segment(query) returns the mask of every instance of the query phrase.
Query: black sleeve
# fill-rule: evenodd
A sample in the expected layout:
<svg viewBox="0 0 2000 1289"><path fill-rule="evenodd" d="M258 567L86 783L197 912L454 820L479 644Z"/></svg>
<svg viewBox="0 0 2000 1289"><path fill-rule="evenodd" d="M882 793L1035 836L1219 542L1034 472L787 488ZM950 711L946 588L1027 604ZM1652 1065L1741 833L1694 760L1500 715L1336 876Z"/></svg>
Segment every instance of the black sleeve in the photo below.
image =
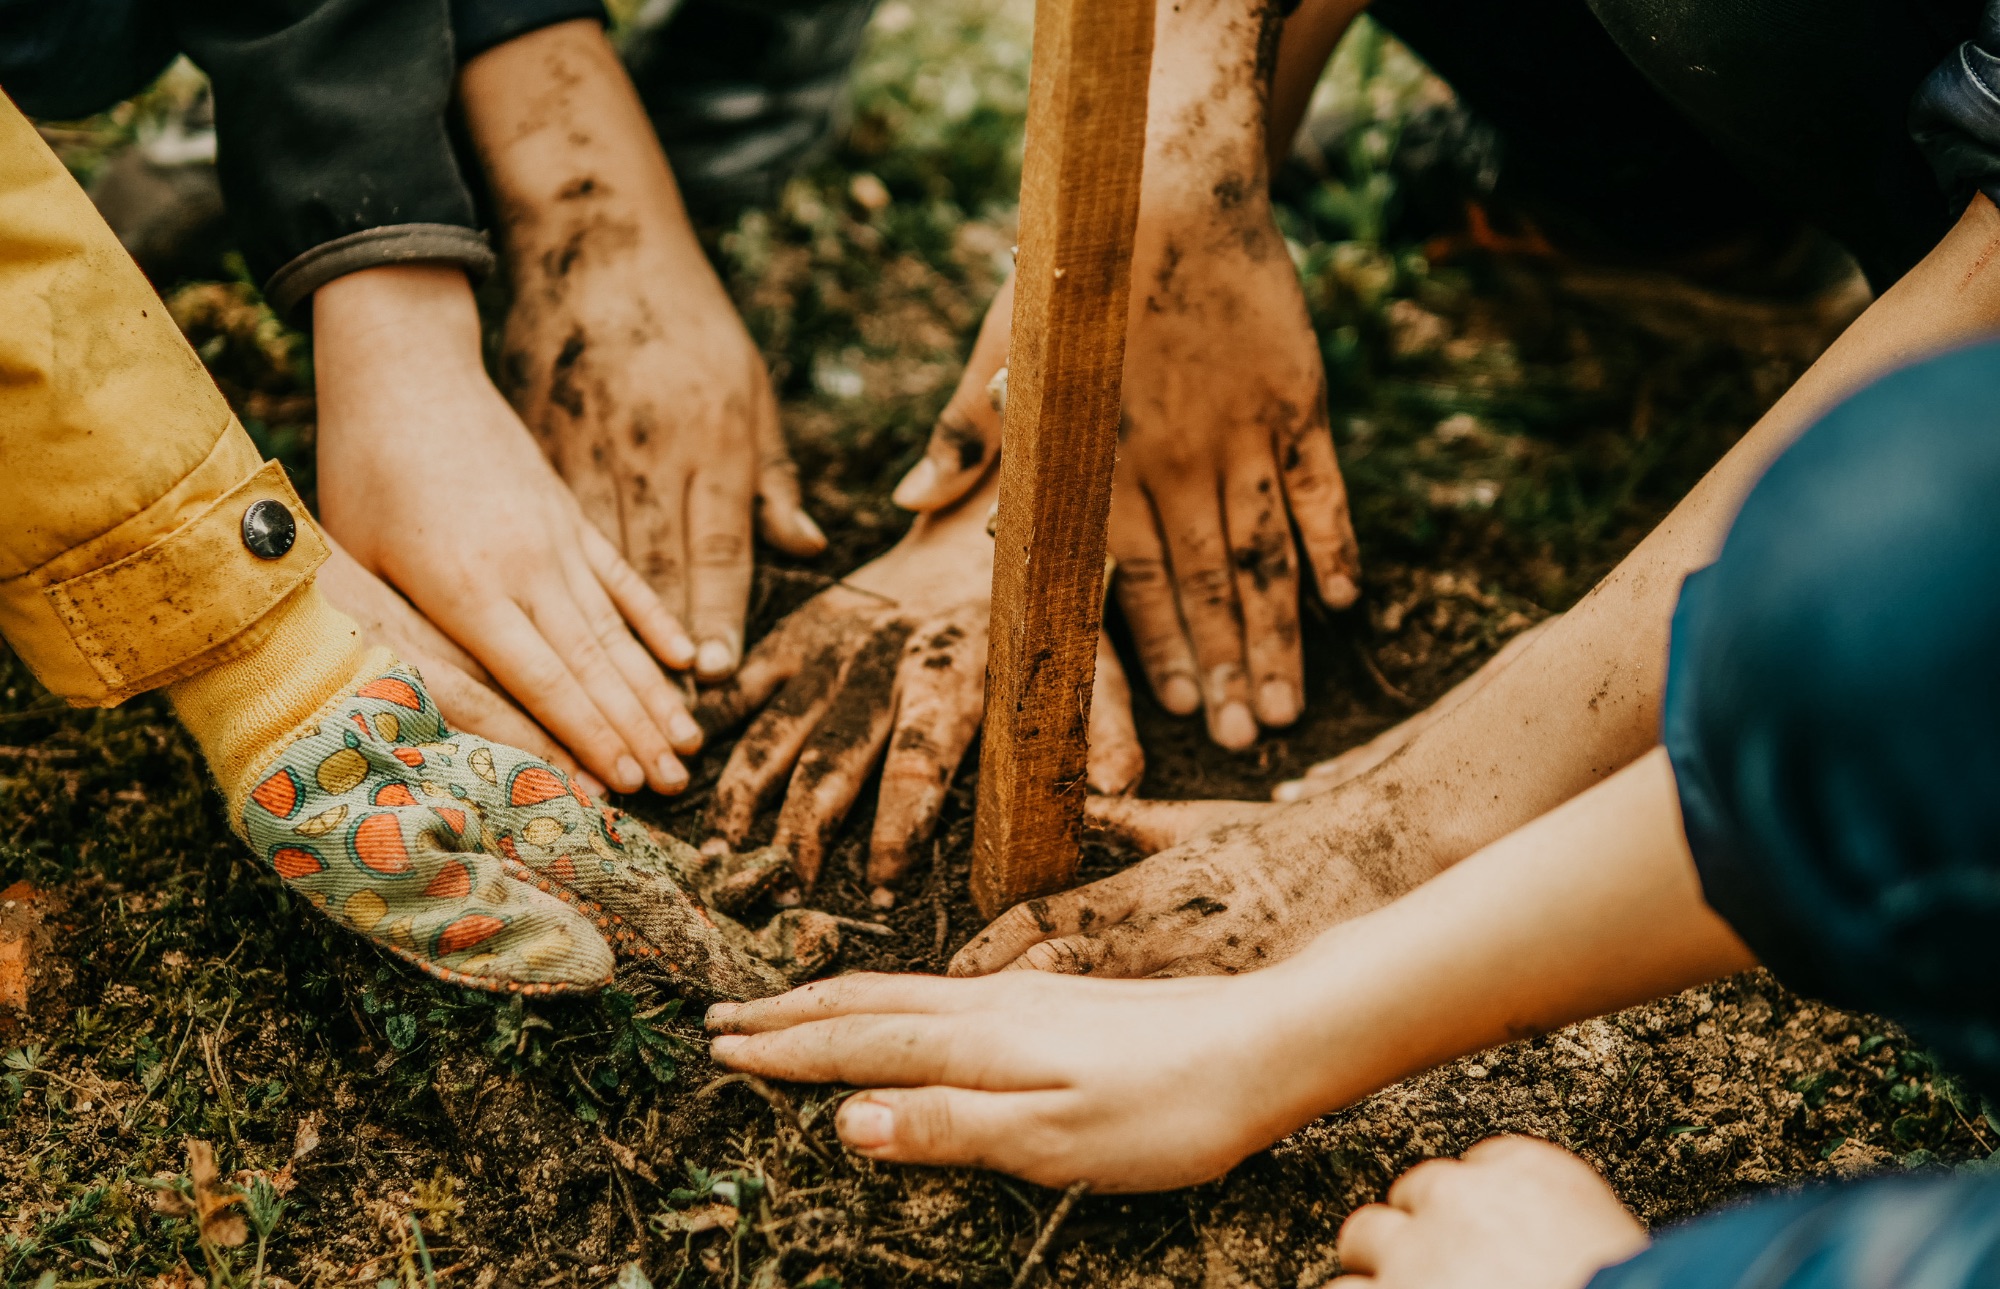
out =
<svg viewBox="0 0 2000 1289"><path fill-rule="evenodd" d="M564 21L587 18L607 23L608 16L602 0L450 0L452 21L458 60L461 64L477 55L516 37Z"/></svg>
<svg viewBox="0 0 2000 1289"><path fill-rule="evenodd" d="M242 251L280 315L292 314L320 285L342 274L377 264L420 261L456 264L479 276L494 262L452 145L447 119L456 71L449 0L178 0L175 20L185 52L211 77L215 99L220 177Z"/></svg>
<svg viewBox="0 0 2000 1289"><path fill-rule="evenodd" d="M1910 116L1910 134L1926 156L1948 198L1954 216L1980 191L2000 205L2000 0L1986 0L1974 38L1959 45L1921 85L1913 101Z"/></svg>

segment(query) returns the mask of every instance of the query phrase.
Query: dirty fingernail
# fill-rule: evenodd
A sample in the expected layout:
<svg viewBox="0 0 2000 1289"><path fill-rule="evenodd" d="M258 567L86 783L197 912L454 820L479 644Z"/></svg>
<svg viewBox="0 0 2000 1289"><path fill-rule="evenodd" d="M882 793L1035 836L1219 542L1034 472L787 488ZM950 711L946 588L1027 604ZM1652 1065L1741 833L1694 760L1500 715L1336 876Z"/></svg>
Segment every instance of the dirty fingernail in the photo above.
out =
<svg viewBox="0 0 2000 1289"><path fill-rule="evenodd" d="M879 1148L890 1144L893 1136L894 1114L888 1107L876 1102L855 1099L845 1103L838 1116L838 1130L842 1138L852 1147L863 1150Z"/></svg>
<svg viewBox="0 0 2000 1289"><path fill-rule="evenodd" d="M669 721L669 733L679 751L692 752L699 749L704 737L703 732L698 722L686 711L675 712Z"/></svg>
<svg viewBox="0 0 2000 1289"><path fill-rule="evenodd" d="M717 1060L726 1062L730 1054L740 1049L747 1040L743 1036L725 1035L716 1037L711 1040L711 1054Z"/></svg>
<svg viewBox="0 0 2000 1289"><path fill-rule="evenodd" d="M735 664L735 653L728 643L719 639L710 639L701 643L697 656L697 670L705 676L722 675L732 670Z"/></svg>
<svg viewBox="0 0 2000 1289"><path fill-rule="evenodd" d="M1295 690L1287 682L1272 680L1260 687L1258 698L1259 716L1263 723L1270 726L1286 726L1294 722L1299 714L1300 702Z"/></svg>
<svg viewBox="0 0 2000 1289"><path fill-rule="evenodd" d="M673 756L662 756L656 763L657 781L662 791L676 792L685 787L689 777L685 767Z"/></svg>
<svg viewBox="0 0 2000 1289"><path fill-rule="evenodd" d="M717 1028L724 1024L741 1009L739 1004L723 1002L711 1005L705 1014L704 1021L709 1028Z"/></svg>
<svg viewBox="0 0 2000 1289"><path fill-rule="evenodd" d="M907 508L925 501L936 484L938 471L933 460L927 456L918 462L896 487L892 496L893 503Z"/></svg>
<svg viewBox="0 0 2000 1289"><path fill-rule="evenodd" d="M700 847L700 853L707 856L722 856L730 853L730 844L725 838L717 836L705 840Z"/></svg>
<svg viewBox="0 0 2000 1289"><path fill-rule="evenodd" d="M1200 706L1201 698L1198 686L1192 678L1182 674L1177 674L1165 679L1160 692L1160 700L1167 710L1177 715L1186 715L1193 712Z"/></svg>
<svg viewBox="0 0 2000 1289"><path fill-rule="evenodd" d="M877 886L870 892L869 901L872 907L885 910L893 908L896 902L896 896L894 892L885 886Z"/></svg>
<svg viewBox="0 0 2000 1289"><path fill-rule="evenodd" d="M1224 747L1234 751L1249 747L1257 739L1257 727L1255 719L1247 706L1240 702L1229 702L1217 712L1214 723L1214 734L1216 741Z"/></svg>
<svg viewBox="0 0 2000 1289"><path fill-rule="evenodd" d="M1302 798L1304 794L1305 784L1300 780L1283 781L1273 789L1272 795L1274 802L1282 804L1294 802Z"/></svg>
<svg viewBox="0 0 2000 1289"><path fill-rule="evenodd" d="M782 908L797 907L803 903L803 893L795 888L780 891L773 896L773 903Z"/></svg>
<svg viewBox="0 0 2000 1289"><path fill-rule="evenodd" d="M1323 601L1330 607L1336 609L1345 608L1353 604L1359 598L1359 591L1355 582L1347 575L1335 574L1322 581L1321 593Z"/></svg>
<svg viewBox="0 0 2000 1289"><path fill-rule="evenodd" d="M614 768L614 787L621 792L635 792L644 785L645 776L638 762L630 756L624 756L619 759Z"/></svg>

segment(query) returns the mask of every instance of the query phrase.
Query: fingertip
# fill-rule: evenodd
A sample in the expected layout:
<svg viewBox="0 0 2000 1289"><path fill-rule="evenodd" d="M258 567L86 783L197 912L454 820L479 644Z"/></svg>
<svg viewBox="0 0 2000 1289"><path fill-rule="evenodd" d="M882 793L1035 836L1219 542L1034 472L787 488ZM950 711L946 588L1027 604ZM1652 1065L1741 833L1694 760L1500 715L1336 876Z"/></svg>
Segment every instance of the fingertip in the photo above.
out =
<svg viewBox="0 0 2000 1289"><path fill-rule="evenodd" d="M646 777L638 761L629 755L620 756L614 766L609 780L613 789L621 793L635 793L645 786Z"/></svg>
<svg viewBox="0 0 2000 1289"><path fill-rule="evenodd" d="M704 1026L711 1030L720 1030L725 1028L729 1022L742 1008L741 1003L719 1002L709 1006L704 1015Z"/></svg>
<svg viewBox="0 0 2000 1289"><path fill-rule="evenodd" d="M1360 592L1355 580L1346 574L1336 573L1321 578L1320 590L1322 601L1330 608L1338 610L1350 607L1358 600Z"/></svg>
<svg viewBox="0 0 2000 1289"><path fill-rule="evenodd" d="M735 647L728 641L719 637L712 637L701 642L695 657L696 672L700 679L707 681L717 680L727 677L735 668L737 660Z"/></svg>
<svg viewBox="0 0 2000 1289"><path fill-rule="evenodd" d="M1282 804L1288 804L1304 798L1306 785L1303 780L1289 780L1280 783L1272 791L1272 801Z"/></svg>
<svg viewBox="0 0 2000 1289"><path fill-rule="evenodd" d="M843 1104L836 1116L836 1129L844 1143L854 1150L865 1153L883 1150L893 1144L895 1129L895 1115L892 1109L878 1101L857 1096Z"/></svg>
<svg viewBox="0 0 2000 1289"><path fill-rule="evenodd" d="M1164 679L1159 688L1158 695L1162 705L1171 713L1178 716L1187 716L1199 709L1201 702L1199 687L1193 678L1181 673L1177 673Z"/></svg>
<svg viewBox="0 0 2000 1289"><path fill-rule="evenodd" d="M704 743L705 735L699 722L684 709L673 714L669 721L669 735L676 752L685 755L691 755L699 751Z"/></svg>
<svg viewBox="0 0 2000 1289"><path fill-rule="evenodd" d="M1280 680L1268 680L1258 689L1257 716L1260 723L1267 727L1284 727L1293 724L1300 715L1301 703L1298 693L1290 683Z"/></svg>
<svg viewBox="0 0 2000 1289"><path fill-rule="evenodd" d="M899 507L910 510L921 510L935 503L932 495L937 489L939 471L935 461L927 455L918 462L899 482L892 494L892 501Z"/></svg>
<svg viewBox="0 0 2000 1289"><path fill-rule="evenodd" d="M658 792L670 795L677 794L685 789L689 781L689 774L678 758L670 754L663 754L656 763L653 785Z"/></svg>
<svg viewBox="0 0 2000 1289"><path fill-rule="evenodd" d="M1239 701L1232 701L1224 704L1211 718L1210 729L1212 739L1223 748L1234 751L1246 749L1255 743L1258 734L1256 721L1247 705Z"/></svg>
<svg viewBox="0 0 2000 1289"><path fill-rule="evenodd" d="M734 1066L733 1058L740 1057L742 1050L748 1042L748 1037L737 1035L717 1035L710 1040L711 1058L721 1064Z"/></svg>
<svg viewBox="0 0 2000 1289"><path fill-rule="evenodd" d="M570 772L570 777L586 794L594 798L602 798L606 792L606 785L592 774L579 768Z"/></svg>
<svg viewBox="0 0 2000 1289"><path fill-rule="evenodd" d="M824 550L829 543L826 535L808 513L802 509L794 509L792 513L792 525L799 537L802 545L810 548L796 553L813 554Z"/></svg>

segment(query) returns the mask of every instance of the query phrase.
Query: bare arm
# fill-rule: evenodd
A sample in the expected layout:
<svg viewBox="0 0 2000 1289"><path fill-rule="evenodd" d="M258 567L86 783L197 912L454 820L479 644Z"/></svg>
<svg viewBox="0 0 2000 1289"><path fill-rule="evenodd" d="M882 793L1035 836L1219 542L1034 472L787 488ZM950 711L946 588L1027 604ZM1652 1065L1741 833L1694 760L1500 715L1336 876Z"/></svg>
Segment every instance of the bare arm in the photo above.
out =
<svg viewBox="0 0 2000 1289"><path fill-rule="evenodd" d="M1354 20L1366 8L1366 0L1306 0L1286 19L1277 55L1267 129L1268 162L1273 172L1283 162L1307 113L1314 90L1330 56Z"/></svg>

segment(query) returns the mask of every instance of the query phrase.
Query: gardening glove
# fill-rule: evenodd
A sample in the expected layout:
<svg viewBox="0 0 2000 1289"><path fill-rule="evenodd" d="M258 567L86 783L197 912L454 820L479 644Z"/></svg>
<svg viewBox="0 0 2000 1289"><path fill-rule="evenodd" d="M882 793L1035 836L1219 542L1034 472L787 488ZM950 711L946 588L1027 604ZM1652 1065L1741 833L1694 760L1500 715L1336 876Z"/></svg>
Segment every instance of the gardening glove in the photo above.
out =
<svg viewBox="0 0 2000 1289"><path fill-rule="evenodd" d="M474 988L534 995L591 991L611 982L615 954L650 962L697 993L723 998L754 997L784 988L796 931L760 938L739 927L727 934L682 884L671 854L635 820L615 819L553 767L525 752L449 729L418 675L383 649L364 647L355 628L308 586L249 652L170 687L176 710L200 743L224 793L231 824L266 864L321 911L440 979ZM808 936L804 961L815 968L831 956L821 937Z"/></svg>

